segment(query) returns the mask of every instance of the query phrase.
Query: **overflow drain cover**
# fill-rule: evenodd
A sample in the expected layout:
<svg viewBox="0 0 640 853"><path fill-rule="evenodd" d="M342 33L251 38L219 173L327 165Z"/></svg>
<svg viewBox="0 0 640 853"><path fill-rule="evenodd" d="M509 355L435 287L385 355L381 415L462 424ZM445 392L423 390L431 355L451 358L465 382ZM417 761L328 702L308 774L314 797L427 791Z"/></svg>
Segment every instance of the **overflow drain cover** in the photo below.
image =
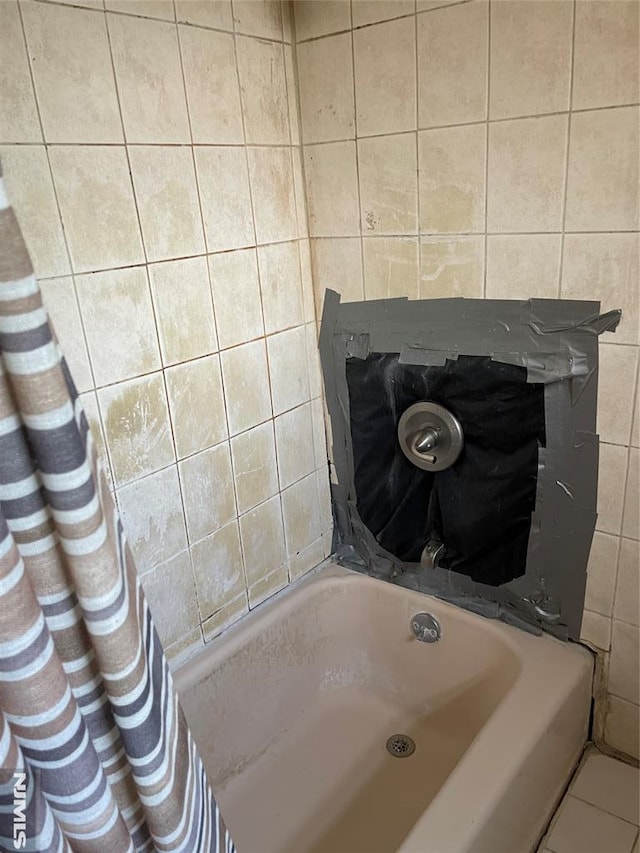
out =
<svg viewBox="0 0 640 853"><path fill-rule="evenodd" d="M407 735L401 734L395 734L388 738L386 745L387 750L393 757L409 757L415 750L416 746L414 740Z"/></svg>

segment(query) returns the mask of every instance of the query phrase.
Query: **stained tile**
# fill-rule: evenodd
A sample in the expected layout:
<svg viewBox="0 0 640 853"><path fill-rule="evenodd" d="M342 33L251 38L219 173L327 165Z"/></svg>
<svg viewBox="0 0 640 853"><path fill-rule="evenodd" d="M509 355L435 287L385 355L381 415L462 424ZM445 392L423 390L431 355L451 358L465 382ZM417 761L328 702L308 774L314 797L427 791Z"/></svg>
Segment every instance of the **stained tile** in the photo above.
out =
<svg viewBox="0 0 640 853"><path fill-rule="evenodd" d="M233 13L236 32L270 39L283 40L281 7L279 0L233 0Z"/></svg>
<svg viewBox="0 0 640 853"><path fill-rule="evenodd" d="M614 609L614 618L635 625L640 627L640 542L629 539L623 538L620 541L620 550Z"/></svg>
<svg viewBox="0 0 640 853"><path fill-rule="evenodd" d="M420 298L449 297L470 297L481 298L483 290L483 237L437 238L422 237L421 241Z"/></svg>
<svg viewBox="0 0 640 853"><path fill-rule="evenodd" d="M257 261L255 248L212 255L208 258L219 339L221 349L237 345L262 336L264 332Z"/></svg>
<svg viewBox="0 0 640 853"><path fill-rule="evenodd" d="M223 443L180 461L179 468L189 542L192 544L226 525L236 517L236 506L229 443Z"/></svg>
<svg viewBox="0 0 640 853"><path fill-rule="evenodd" d="M237 522L233 521L195 544L191 547L194 574L197 592L200 615L203 620L226 607L244 592L244 569Z"/></svg>
<svg viewBox="0 0 640 853"><path fill-rule="evenodd" d="M179 459L218 443L227 437L227 428L219 358L217 354L184 363L167 369L165 373L170 411L177 454Z"/></svg>
<svg viewBox="0 0 640 853"><path fill-rule="evenodd" d="M275 496L239 518L242 546L245 559L246 574L249 587L256 583L282 565L286 559L280 496Z"/></svg>
<svg viewBox="0 0 640 853"><path fill-rule="evenodd" d="M360 220L358 208L357 170L356 163L356 146L354 142L339 142L305 147L304 154L310 236L353 236L360 234Z"/></svg>
<svg viewBox="0 0 640 853"><path fill-rule="evenodd" d="M292 556L304 550L319 538L321 531L321 527L319 519L320 512L315 474L311 474L290 487L283 491L281 495L287 555Z"/></svg>
<svg viewBox="0 0 640 853"><path fill-rule="evenodd" d="M417 163L415 137L412 133L358 140L358 161L360 188L361 220L364 233L397 234L417 234Z"/></svg>
<svg viewBox="0 0 640 853"><path fill-rule="evenodd" d="M289 581L288 570L287 564L285 563L273 572L270 573L256 583L249 587L248 591L250 608L254 608L270 597L286 587Z"/></svg>
<svg viewBox="0 0 640 853"><path fill-rule="evenodd" d="M486 298L503 299L557 298L559 291L559 280L561 239L561 235L489 235L487 241Z"/></svg>
<svg viewBox="0 0 640 853"><path fill-rule="evenodd" d="M108 11L117 11L126 13L132 15L151 18L156 18L160 20L171 21L175 19L172 0L105 0L105 6Z"/></svg>
<svg viewBox="0 0 640 853"><path fill-rule="evenodd" d="M307 403L276 417L275 422L275 431L280 489L285 488L309 474L315 469L315 461L313 440L309 440L312 432L311 405Z"/></svg>
<svg viewBox="0 0 640 853"><path fill-rule="evenodd" d="M295 239L298 231L292 169L291 150L287 148L270 147L270 148L248 148L249 169L254 210L256 238L259 244Z"/></svg>
<svg viewBox="0 0 640 853"><path fill-rule="evenodd" d="M241 38L236 39L240 86L245 124L246 140L248 144L289 144L288 106L283 47L280 43L260 41L254 38Z"/></svg>
<svg viewBox="0 0 640 853"><path fill-rule="evenodd" d="M272 415L265 342L260 340L226 350L220 354L230 434L234 435L268 420Z"/></svg>
<svg viewBox="0 0 640 853"><path fill-rule="evenodd" d="M351 34L342 34L298 45L296 50L298 67L299 95L303 138L305 143L340 140L353 138L355 133L355 114Z"/></svg>
<svg viewBox="0 0 640 853"><path fill-rule="evenodd" d="M598 407L597 431L603 441L615 444L628 444L631 430L633 400L628 390L633 387L636 374L638 351L636 347L600 343L599 348Z"/></svg>
<svg viewBox="0 0 640 853"><path fill-rule="evenodd" d="M175 4L178 23L184 22L200 26L233 31L233 20L231 8L231 0L176 0Z"/></svg>
<svg viewBox="0 0 640 853"><path fill-rule="evenodd" d="M53 326L77 389L81 393L93 387L93 380L73 282L71 277L48 279L39 283L44 304Z"/></svg>
<svg viewBox="0 0 640 853"><path fill-rule="evenodd" d="M640 773L638 769L595 751L587 757L570 789L571 795L611 814L636 825L640 824Z"/></svg>
<svg viewBox="0 0 640 853"><path fill-rule="evenodd" d="M231 441L231 449L239 514L246 512L274 495L278 492L278 481L273 422L269 421L234 437Z"/></svg>
<svg viewBox="0 0 640 853"><path fill-rule="evenodd" d="M640 678L639 674L640 662L640 629L636 626L614 619L612 629L611 653L609 669L608 692L630 702L636 702L640 693Z"/></svg>
<svg viewBox="0 0 640 853"><path fill-rule="evenodd" d="M594 612L584 609L580 635L581 640L602 651L609 651L611 643L611 618Z"/></svg>
<svg viewBox="0 0 640 853"><path fill-rule="evenodd" d="M368 300L402 296L410 298L418 298L418 238L400 237L368 237L363 239L363 251L365 298Z"/></svg>
<svg viewBox="0 0 640 853"><path fill-rule="evenodd" d="M248 605L247 596L246 592L232 602L222 608L205 621L202 626L205 642L208 643L248 612Z"/></svg>
<svg viewBox="0 0 640 853"><path fill-rule="evenodd" d="M289 124L291 145L296 146L300 146L300 126L298 116L298 87L296 71L294 66L293 51L291 45L286 44L284 48L285 71ZM296 153L299 155L299 149Z"/></svg>
<svg viewBox="0 0 640 853"><path fill-rule="evenodd" d="M627 448L616 445L600 443L600 452L598 486L598 516L596 524L597 530L618 535L621 529L624 492L625 473L627 464Z"/></svg>
<svg viewBox="0 0 640 853"><path fill-rule="evenodd" d="M166 645L174 643L197 627L198 615L195 590L188 552L182 554L159 566L151 572L143 576L144 591L161 641Z"/></svg>
<svg viewBox="0 0 640 853"><path fill-rule="evenodd" d="M640 708L637 704L629 702L614 696L609 696L608 707L605 725L605 736L606 742L615 748L637 759L640 757Z"/></svg>
<svg viewBox="0 0 640 853"><path fill-rule="evenodd" d="M364 299L364 293L361 248L360 238L323 238L311 240L311 251L313 275L316 283L316 296L320 298L318 308L321 309L325 289L330 288L340 293L343 301L356 301Z"/></svg>
<svg viewBox="0 0 640 853"><path fill-rule="evenodd" d="M2 35L3 62L0 68L0 142L42 142L42 134L38 118L34 93L29 70L28 59L17 2L0 2L0 31Z"/></svg>
<svg viewBox="0 0 640 853"><path fill-rule="evenodd" d="M547 842L551 849L557 853L601 853L605 850L609 853L629 853L635 837L636 829L631 825L588 804L569 796L564 801L560 815L550 833Z"/></svg>
<svg viewBox="0 0 640 853"><path fill-rule="evenodd" d="M202 146L194 149L208 252L224 251L254 245L255 241L249 184L245 153L243 149L238 147L210 147Z"/></svg>
<svg viewBox="0 0 640 853"><path fill-rule="evenodd" d="M297 41L313 38L335 32L351 29L351 14L349 4L341 0L324 0L323 5L305 0L294 0L293 6Z"/></svg>
<svg viewBox="0 0 640 853"><path fill-rule="evenodd" d="M618 557L618 538L614 536L595 531L593 539L587 569L587 584L585 598L585 608L610 618L612 611L616 580L615 568Z"/></svg>
<svg viewBox="0 0 640 853"><path fill-rule="evenodd" d="M307 367L306 338L304 326L300 326L271 336L267 340L270 376L274 415L278 415L303 403L309 399L309 389Z"/></svg>
<svg viewBox="0 0 640 853"><path fill-rule="evenodd" d="M357 27L373 23L378 22L413 13L415 9L415 4L414 0L354 0L352 5L353 11L353 26Z"/></svg>
<svg viewBox="0 0 640 853"><path fill-rule="evenodd" d="M285 242L258 247L258 261L260 273L260 283L264 321L266 335L299 325L304 321L303 313L302 290L300 276L300 263L297 242Z"/></svg>
<svg viewBox="0 0 640 853"><path fill-rule="evenodd" d="M631 448L629 452L628 475L625 497L622 531L623 536L638 540L640 537L640 504L639 491L640 469L640 451L636 448Z"/></svg>

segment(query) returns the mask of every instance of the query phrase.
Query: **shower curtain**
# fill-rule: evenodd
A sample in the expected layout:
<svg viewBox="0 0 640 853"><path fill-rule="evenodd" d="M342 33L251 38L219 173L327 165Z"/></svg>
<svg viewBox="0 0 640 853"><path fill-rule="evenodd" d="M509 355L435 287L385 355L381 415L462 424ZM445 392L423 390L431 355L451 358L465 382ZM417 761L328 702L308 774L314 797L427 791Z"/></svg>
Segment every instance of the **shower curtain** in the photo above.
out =
<svg viewBox="0 0 640 853"><path fill-rule="evenodd" d="M234 849L206 779L204 769L178 703L167 665L77 393L49 324L18 223L4 192L0 165L0 850L118 853L122 851L169 851L230 853Z"/></svg>

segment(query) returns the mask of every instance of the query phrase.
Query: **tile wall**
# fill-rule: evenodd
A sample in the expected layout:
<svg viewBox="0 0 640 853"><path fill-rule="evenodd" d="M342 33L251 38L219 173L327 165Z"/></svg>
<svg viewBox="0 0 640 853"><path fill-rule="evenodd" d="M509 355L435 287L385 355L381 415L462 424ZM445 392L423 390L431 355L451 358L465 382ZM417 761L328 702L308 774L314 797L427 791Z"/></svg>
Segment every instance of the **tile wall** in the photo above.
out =
<svg viewBox="0 0 640 853"><path fill-rule="evenodd" d="M160 633L170 656L183 657L252 607L322 560L330 548L330 510L302 173L289 4L247 0L73 0L69 3L1 0L0 13L0 154L9 191L31 252L47 306L103 453L125 526Z"/></svg>
<svg viewBox="0 0 640 853"><path fill-rule="evenodd" d="M608 696L599 709L609 744L638 757L640 615L638 478L640 467L638 368L639 320L639 8L638 0L502 0L459 2L440 0L359 0L341 2L302 2L294 3L302 135L314 285L318 302L325 287L337 288L347 301L390 296L502 298L553 297L600 299L604 310L621 307L625 316L616 334L602 336L598 426L601 438L599 517L589 568L583 637L603 653Z"/></svg>

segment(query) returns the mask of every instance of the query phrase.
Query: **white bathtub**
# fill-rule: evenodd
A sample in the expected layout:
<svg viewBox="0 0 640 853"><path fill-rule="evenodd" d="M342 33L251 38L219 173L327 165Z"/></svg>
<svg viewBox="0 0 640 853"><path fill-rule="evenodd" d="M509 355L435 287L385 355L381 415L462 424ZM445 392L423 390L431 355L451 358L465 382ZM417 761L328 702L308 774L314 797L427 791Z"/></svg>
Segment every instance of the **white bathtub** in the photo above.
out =
<svg viewBox="0 0 640 853"><path fill-rule="evenodd" d="M463 853L517 853L534 850L587 740L593 660L584 648L545 637L536 637L416 593L330 565L255 610L175 674L183 705L226 821L240 853ZM417 642L410 629L410 618L419 611L432 612L442 624L442 640L432 644ZM417 746L411 757L393 758L385 749L386 738L395 733L409 734Z"/></svg>

